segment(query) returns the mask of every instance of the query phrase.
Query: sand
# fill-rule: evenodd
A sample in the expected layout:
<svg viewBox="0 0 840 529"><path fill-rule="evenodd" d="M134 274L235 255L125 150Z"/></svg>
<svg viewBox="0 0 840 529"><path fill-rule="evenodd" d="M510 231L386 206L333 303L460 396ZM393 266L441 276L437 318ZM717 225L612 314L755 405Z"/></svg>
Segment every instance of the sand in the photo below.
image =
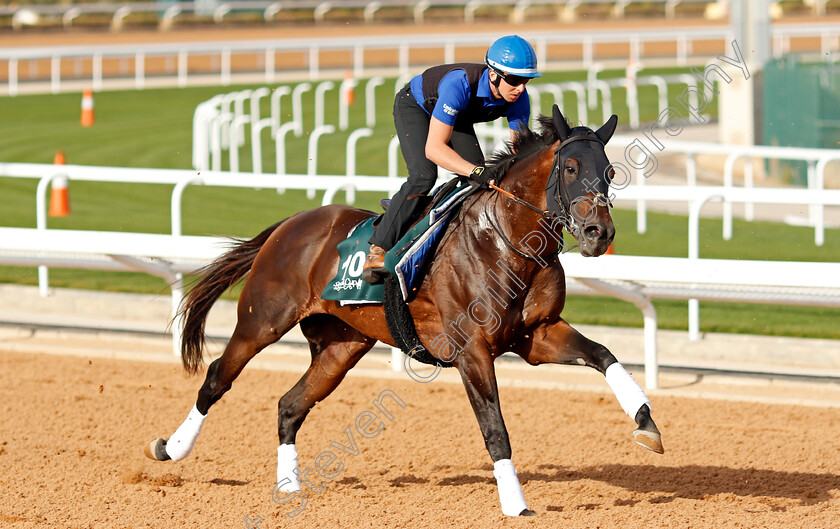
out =
<svg viewBox="0 0 840 529"><path fill-rule="evenodd" d="M143 446L155 437L170 435L188 413L204 376L186 377L179 365L0 352L0 527L101 528L246 527L399 527L681 527L702 528L745 527L836 528L840 511L840 409L653 397L654 416L663 434L666 454L659 456L631 442L632 423L611 396L577 392L501 387L502 406L513 444L513 456L529 506L539 516L516 520L501 515L490 461L462 386L436 381L429 384L397 379L348 378L327 400L314 408L297 437L301 469L309 467L312 484L305 507L298 498L272 493L275 478L277 400L299 378L297 374L247 368L224 398L211 409L193 454L179 462L154 462L143 457ZM389 389L405 403L405 409L388 400L392 421L379 412L385 428L373 438L363 438L355 429L354 420L365 411L378 412L372 401ZM325 469L338 475L320 479L315 470L316 456L329 449L338 457Z"/></svg>

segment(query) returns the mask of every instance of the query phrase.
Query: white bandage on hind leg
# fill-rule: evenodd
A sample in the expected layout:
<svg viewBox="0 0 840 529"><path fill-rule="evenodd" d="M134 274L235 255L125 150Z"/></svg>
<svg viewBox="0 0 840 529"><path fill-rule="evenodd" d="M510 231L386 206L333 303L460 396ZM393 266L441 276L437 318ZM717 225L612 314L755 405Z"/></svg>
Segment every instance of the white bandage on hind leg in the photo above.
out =
<svg viewBox="0 0 840 529"><path fill-rule="evenodd" d="M503 514L510 516L518 516L527 507L521 487L514 465L510 459L502 459L494 463L494 475L496 479Z"/></svg>
<svg viewBox="0 0 840 529"><path fill-rule="evenodd" d="M299 476L297 472L299 468L296 448L295 444L281 444L277 450L278 459L277 468L277 484L280 491L286 493L293 492L302 490Z"/></svg>
<svg viewBox="0 0 840 529"><path fill-rule="evenodd" d="M176 461L185 458L192 450L199 435L206 416L201 414L194 405L184 422L179 427L167 442L165 449L171 459Z"/></svg>
<svg viewBox="0 0 840 529"><path fill-rule="evenodd" d="M608 384L616 396L620 405L625 412L631 419L635 420L636 414L643 405L647 404L652 409L650 402L644 391L620 363L616 362L608 366L605 375Z"/></svg>

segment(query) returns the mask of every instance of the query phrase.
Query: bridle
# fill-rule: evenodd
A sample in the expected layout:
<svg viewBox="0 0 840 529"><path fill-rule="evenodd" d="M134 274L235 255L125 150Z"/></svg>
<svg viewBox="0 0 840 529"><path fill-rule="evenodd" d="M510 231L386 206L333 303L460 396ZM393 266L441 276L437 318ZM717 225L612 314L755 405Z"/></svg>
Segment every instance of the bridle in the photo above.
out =
<svg viewBox="0 0 840 529"><path fill-rule="evenodd" d="M562 141L554 151L554 161L546 186L546 197L550 195L557 207L553 208L551 202L547 201L549 208L545 210L491 183L489 187L498 193L529 209L542 216L552 227L559 220L563 228L577 239L580 235L582 227L573 212L573 208L577 203L579 198L584 196L587 189L579 180L567 186L561 175L565 160L561 157L563 148L576 141L593 141L603 146L604 142L595 135L577 135ZM488 200L485 204L485 213L490 223L507 246L520 257L536 261L540 260L545 256L534 257L523 252L516 248L499 226L494 204L493 216L487 210ZM603 191L599 190L592 196L585 199L594 202L595 206L602 206L612 208L612 204ZM571 192L570 187L579 189L572 189L580 192L576 194L574 199L570 199ZM574 245L567 248L560 248L563 254L578 246ZM562 247L562 236L559 241ZM554 192L550 192L553 186Z"/></svg>
<svg viewBox="0 0 840 529"><path fill-rule="evenodd" d="M595 135L584 135L573 136L561 142L555 150L555 157L553 166L547 182L546 189L547 197L553 185L554 189L552 197L559 208L559 215L563 220L564 228L577 238L582 227L577 216L574 212L573 208L587 193L592 191L580 178L567 185L561 175L566 162L562 157L562 149L574 141L592 141L604 147L604 142ZM582 200L592 201L597 206L612 207L611 203L606 196L607 189L599 189L591 196ZM602 184L606 182L602 178Z"/></svg>

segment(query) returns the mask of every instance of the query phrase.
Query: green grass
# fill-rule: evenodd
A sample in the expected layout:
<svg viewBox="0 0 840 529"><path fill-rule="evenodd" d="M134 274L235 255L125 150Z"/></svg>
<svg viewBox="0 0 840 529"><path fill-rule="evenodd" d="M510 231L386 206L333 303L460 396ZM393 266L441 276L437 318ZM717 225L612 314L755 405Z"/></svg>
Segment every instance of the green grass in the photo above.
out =
<svg viewBox="0 0 840 529"><path fill-rule="evenodd" d="M95 94L97 124L91 128L79 127L79 94L27 96L0 99L0 162L51 163L57 149L65 151L68 164L189 169L191 165L192 115L197 104L217 94L246 87L202 88L107 92ZM253 236L269 225L293 213L320 206L320 196L310 200L302 192L193 186L187 189L183 202L184 234ZM72 215L48 220L51 228L169 233L171 186L81 182L70 183ZM840 262L840 232L828 230L824 247L813 246L813 230L770 223L735 221L732 241L722 241L720 220L701 220L701 257ZM832 324L840 315L840 310L815 308L704 302L701 306L701 330L710 331L840 338L840 331ZM617 232L615 247L620 254L687 256L687 218L650 212L647 234L635 232L635 211L614 210ZM50 269L52 286L118 291L165 293L169 290L162 280L143 274ZM386 175L387 169L387 145L394 133L391 118L393 79L377 89L377 125L372 136L358 142L358 174ZM570 297L565 314L573 323L642 326L641 312L629 303L598 297ZM35 179L0 178L0 226L35 227ZM363 87L359 86L350 117L350 130L321 137L318 173L343 175L345 168L345 143L349 132L364 125ZM661 328L686 329L687 302L656 301ZM287 171L305 174L308 133L299 138L287 135ZM0 282L37 285L36 269L4 267L0 269ZM641 121L654 119L657 113L655 91L651 88L640 89ZM358 193L355 206L376 210L385 193ZM548 73L542 81L553 82L585 79L585 72ZM327 123L337 123L337 89L327 93ZM625 123L627 112L620 90L613 90L614 110ZM275 171L274 148L265 146L262 165L267 173ZM565 104L570 121L577 122L575 97L567 93ZM250 144L241 148L241 170L250 170ZM305 128L311 130L314 117L311 110L304 116ZM314 107L312 90L304 98L304 109ZM291 112L290 98L283 96L284 115ZM262 98L261 115L268 116L268 98ZM549 112L551 96L543 97L543 112ZM611 77L619 72L606 71L601 77ZM679 91L671 90L672 105ZM601 119L596 110L593 121Z"/></svg>
<svg viewBox="0 0 840 529"><path fill-rule="evenodd" d="M95 94L96 126L84 128L79 125L81 95L72 93L52 95L22 95L0 99L0 160L7 162L52 163L56 150L63 150L69 164L108 166L191 169L192 119L195 106L217 94L263 85L222 87L200 87L185 89L159 89L103 92ZM358 174L386 175L387 171L387 145L394 133L391 115L395 79L389 79L376 89L377 123L372 137L361 139L358 145ZM356 87L357 103L350 108L350 129L323 136L319 144L319 152L331 154L320 158L318 172L322 174L343 174L345 167L345 146L347 137L352 130L364 126L364 87ZM305 134L299 138L289 133L286 144L288 172L305 173L308 136L314 121L314 88L303 95ZM647 86L639 89L641 121L652 121L658 113L655 88ZM326 122L337 124L338 89L326 93ZM624 102L623 89L613 89L613 111L619 115L620 123L627 123L628 111ZM585 72L548 73L537 82L559 82L585 79ZM564 104L566 115L572 123L578 123L576 96L566 92ZM267 145L263 150L263 167L265 172L275 172L274 149ZM241 148L241 171L251 170L249 142ZM291 110L290 96L282 96L283 122L290 120ZM542 112L549 114L552 99L549 93L542 96ZM261 98L261 117L269 115L269 97ZM674 106L682 84L670 89L670 102ZM593 124L603 122L599 109L590 112ZM618 71L603 71L602 78L618 75ZM270 142L263 131L263 144ZM651 69L650 73L669 73Z"/></svg>
<svg viewBox="0 0 840 529"><path fill-rule="evenodd" d="M840 330L833 324L840 315L840 309L737 303L700 302L700 326L702 332L736 333L833 339L840 339ZM630 327L641 327L643 323L641 312L632 304L611 298L580 296L569 296L563 315L570 323ZM657 311L658 325L660 329L687 330L688 302L673 300L655 300L654 305Z"/></svg>

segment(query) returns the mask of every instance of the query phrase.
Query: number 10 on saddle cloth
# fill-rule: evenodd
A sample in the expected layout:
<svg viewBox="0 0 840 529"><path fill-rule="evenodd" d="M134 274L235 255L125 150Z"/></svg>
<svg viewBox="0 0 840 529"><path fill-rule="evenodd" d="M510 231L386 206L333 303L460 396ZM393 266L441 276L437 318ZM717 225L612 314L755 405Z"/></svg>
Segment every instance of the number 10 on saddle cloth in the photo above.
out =
<svg viewBox="0 0 840 529"><path fill-rule="evenodd" d="M452 215L458 207L476 188L467 184L462 184L456 188L438 205L431 210L428 215L415 224L385 256L385 268L397 279L404 301L410 301L419 288L437 245ZM369 217L353 228L346 239L337 245L340 257L337 275L327 284L322 293L322 299L339 301L343 305L383 302L384 289L382 283L370 285L361 279L363 263L369 247L368 241L374 230L375 217Z"/></svg>

